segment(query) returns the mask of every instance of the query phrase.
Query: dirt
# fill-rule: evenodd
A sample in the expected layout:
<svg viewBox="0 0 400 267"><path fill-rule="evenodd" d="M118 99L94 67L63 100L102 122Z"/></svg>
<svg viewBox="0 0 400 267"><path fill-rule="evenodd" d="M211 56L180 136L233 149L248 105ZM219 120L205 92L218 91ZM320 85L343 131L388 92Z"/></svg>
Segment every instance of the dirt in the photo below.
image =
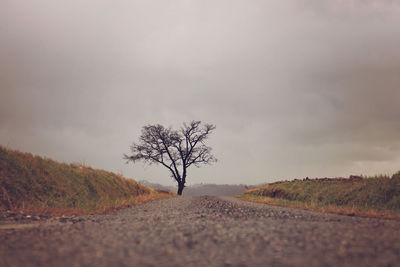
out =
<svg viewBox="0 0 400 267"><path fill-rule="evenodd" d="M178 197L156 201L118 211L107 215L60 217L32 217L9 215L0 216L0 266L258 266L398 266L400 259L400 221L343 216L270 206L265 204L251 203L228 197L204 197Z"/></svg>

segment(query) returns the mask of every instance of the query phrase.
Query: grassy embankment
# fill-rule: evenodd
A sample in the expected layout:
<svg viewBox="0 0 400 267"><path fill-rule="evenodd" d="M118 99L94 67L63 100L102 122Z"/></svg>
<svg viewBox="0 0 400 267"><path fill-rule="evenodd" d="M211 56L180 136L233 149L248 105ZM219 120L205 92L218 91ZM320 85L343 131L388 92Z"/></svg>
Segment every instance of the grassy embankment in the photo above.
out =
<svg viewBox="0 0 400 267"><path fill-rule="evenodd" d="M342 178L337 178L307 179L272 183L262 187L248 190L237 198L250 201L266 203L274 205L312 210L342 214L373 217L400 218L400 171L391 177L387 176L364 177L352 176L348 179Z"/></svg>
<svg viewBox="0 0 400 267"><path fill-rule="evenodd" d="M25 213L62 215L102 213L152 200L171 197L173 194L158 192L135 181L107 171L94 169L77 164L64 164L27 153L6 149L0 146L0 211L9 211Z"/></svg>

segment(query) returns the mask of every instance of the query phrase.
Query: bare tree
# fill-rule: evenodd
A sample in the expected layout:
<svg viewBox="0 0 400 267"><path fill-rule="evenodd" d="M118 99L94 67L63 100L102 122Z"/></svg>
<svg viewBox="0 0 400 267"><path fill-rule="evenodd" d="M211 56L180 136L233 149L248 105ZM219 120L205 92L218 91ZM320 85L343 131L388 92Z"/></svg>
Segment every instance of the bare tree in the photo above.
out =
<svg viewBox="0 0 400 267"><path fill-rule="evenodd" d="M185 186L188 168L193 165L198 167L216 162L217 160L211 153L211 147L206 146L205 142L208 137L216 127L211 124L207 124L201 125L201 121L193 121L188 124L184 123L180 130L174 130L170 127L166 128L160 124L144 126L138 143L133 143L130 148L133 155L124 155L124 159L134 162L143 161L148 164L161 164L171 172L171 176L178 182L178 189L177 194L181 195Z"/></svg>

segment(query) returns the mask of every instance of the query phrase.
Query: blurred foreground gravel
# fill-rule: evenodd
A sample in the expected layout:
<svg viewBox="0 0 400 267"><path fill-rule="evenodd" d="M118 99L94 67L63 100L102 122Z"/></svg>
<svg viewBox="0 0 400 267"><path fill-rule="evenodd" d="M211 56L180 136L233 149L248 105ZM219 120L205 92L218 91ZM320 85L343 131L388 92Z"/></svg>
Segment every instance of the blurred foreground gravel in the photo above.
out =
<svg viewBox="0 0 400 267"><path fill-rule="evenodd" d="M400 221L372 219L318 213L245 202L230 197L204 197L179 197L152 202L122 210L116 213L105 215L60 218L30 219L28 224L0 222L0 266L400 266Z"/></svg>

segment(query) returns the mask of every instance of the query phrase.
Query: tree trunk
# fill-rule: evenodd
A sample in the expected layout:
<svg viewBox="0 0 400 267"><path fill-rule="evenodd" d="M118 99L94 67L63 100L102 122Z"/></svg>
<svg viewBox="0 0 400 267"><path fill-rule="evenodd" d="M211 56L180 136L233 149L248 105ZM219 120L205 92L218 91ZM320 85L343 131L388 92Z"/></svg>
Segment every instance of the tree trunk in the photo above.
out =
<svg viewBox="0 0 400 267"><path fill-rule="evenodd" d="M183 190L184 188L184 184L183 183L179 183L178 185L178 189L177 193L178 195L182 195Z"/></svg>

